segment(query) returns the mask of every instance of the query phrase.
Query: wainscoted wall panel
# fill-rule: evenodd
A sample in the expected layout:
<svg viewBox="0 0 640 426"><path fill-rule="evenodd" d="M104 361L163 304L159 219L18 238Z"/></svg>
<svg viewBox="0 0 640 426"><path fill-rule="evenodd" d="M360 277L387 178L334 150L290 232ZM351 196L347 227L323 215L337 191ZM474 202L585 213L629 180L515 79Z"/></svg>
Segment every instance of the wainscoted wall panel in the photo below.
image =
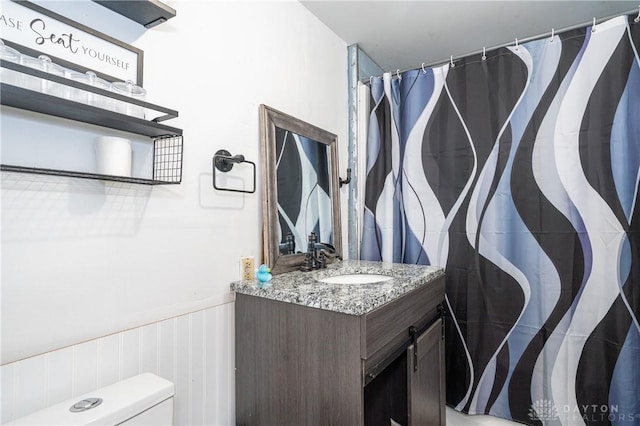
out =
<svg viewBox="0 0 640 426"><path fill-rule="evenodd" d="M174 382L176 388L174 416L176 425L235 425L234 374L234 303L225 303L218 306L125 331L4 365L0 369L2 385L1 422L4 423L68 399L144 372L151 372Z"/></svg>

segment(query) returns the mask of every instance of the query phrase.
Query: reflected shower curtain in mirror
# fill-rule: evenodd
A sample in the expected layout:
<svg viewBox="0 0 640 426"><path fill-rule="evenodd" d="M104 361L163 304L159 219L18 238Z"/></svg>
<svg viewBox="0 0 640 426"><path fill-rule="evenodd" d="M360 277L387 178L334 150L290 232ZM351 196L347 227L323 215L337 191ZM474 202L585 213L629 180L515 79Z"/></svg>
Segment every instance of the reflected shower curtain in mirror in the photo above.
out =
<svg viewBox="0 0 640 426"><path fill-rule="evenodd" d="M276 165L279 230L279 238L282 254L289 254L307 251L307 237L311 232L315 232L320 242L333 244L332 203L330 192L330 173L329 150L327 145L280 128L276 128Z"/></svg>
<svg viewBox="0 0 640 426"><path fill-rule="evenodd" d="M365 259L446 266L447 296L447 402L458 410L475 414L486 413L531 424L575 425L640 424L640 208L637 204L640 157L640 26L624 16L590 27L491 52L484 61L478 54L437 68L404 72L400 81L388 75L372 80L361 257Z"/></svg>

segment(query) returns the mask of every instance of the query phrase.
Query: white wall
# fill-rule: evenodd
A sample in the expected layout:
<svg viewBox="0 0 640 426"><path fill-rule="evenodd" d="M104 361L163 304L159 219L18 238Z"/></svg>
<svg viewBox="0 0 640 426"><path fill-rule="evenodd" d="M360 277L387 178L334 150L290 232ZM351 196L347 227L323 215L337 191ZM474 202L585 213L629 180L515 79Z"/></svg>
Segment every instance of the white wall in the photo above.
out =
<svg viewBox="0 0 640 426"><path fill-rule="evenodd" d="M261 257L262 196L216 192L211 186L211 157L220 148L259 163L258 105L263 103L338 134L341 168L346 169L347 92L346 45L297 2L169 1L179 15L150 31L88 0L72 1L37 1L47 8L145 50L144 83L150 101L178 110L181 116L167 123L184 129L185 149L182 185L154 187L2 173L2 374L18 360L206 308L222 309L233 300L228 283L238 279L240 256ZM93 167L92 139L101 134L119 134L1 107L2 161L65 166L72 162L86 169ZM228 183L250 186L249 176L238 166ZM222 333L232 331L233 324L222 316L223 323L214 325ZM135 141L137 155L144 155L145 140L127 135ZM258 168L258 188L262 185ZM227 345L223 338L214 341Z"/></svg>

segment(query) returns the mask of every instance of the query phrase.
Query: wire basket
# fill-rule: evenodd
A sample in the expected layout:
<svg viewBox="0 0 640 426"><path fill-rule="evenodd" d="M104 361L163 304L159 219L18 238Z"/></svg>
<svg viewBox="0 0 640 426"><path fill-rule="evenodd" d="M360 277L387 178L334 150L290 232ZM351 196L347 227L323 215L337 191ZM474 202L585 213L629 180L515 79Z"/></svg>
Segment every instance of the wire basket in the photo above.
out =
<svg viewBox="0 0 640 426"><path fill-rule="evenodd" d="M181 135L179 136L171 136L158 138L154 140L154 152L153 179L162 182L179 184L182 179L183 138Z"/></svg>

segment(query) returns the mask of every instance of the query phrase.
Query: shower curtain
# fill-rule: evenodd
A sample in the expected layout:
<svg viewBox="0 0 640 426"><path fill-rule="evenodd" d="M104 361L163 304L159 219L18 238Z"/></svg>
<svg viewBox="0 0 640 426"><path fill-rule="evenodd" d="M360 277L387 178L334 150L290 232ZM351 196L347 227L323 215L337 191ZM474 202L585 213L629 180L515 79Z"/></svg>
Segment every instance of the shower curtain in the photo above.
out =
<svg viewBox="0 0 640 426"><path fill-rule="evenodd" d="M474 414L490 414L534 425L640 425L640 208L637 204L640 158L640 26L631 17L622 16L591 27L490 52L483 58L479 54L442 66L372 79L361 253L361 259L445 266L447 317L446 344L447 366L447 403L458 410Z"/></svg>

